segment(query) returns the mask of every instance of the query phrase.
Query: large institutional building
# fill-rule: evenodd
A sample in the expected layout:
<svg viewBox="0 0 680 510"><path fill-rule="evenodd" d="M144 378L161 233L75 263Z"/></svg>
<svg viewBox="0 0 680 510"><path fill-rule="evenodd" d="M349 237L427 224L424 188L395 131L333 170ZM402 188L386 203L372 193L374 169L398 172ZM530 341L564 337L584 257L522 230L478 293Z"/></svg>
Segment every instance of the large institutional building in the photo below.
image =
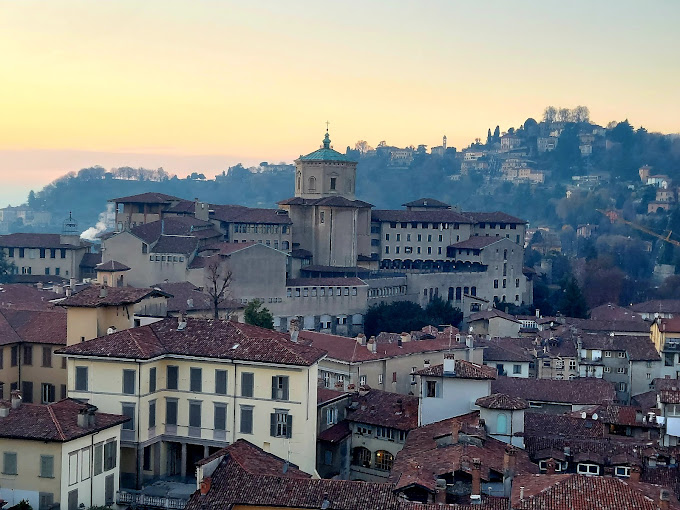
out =
<svg viewBox="0 0 680 510"><path fill-rule="evenodd" d="M438 200L424 198L405 204L405 210L374 210L372 205L356 198L357 162L332 148L328 131L319 149L296 160L295 196L279 202L279 209L262 209L231 205L208 204L155 193L112 199L116 206L116 232L105 237L102 244L102 263L98 278L110 285L154 286L162 283L188 281L199 287L206 287L210 267L220 266L233 274L228 296L242 304L260 298L275 317L275 327L286 331L292 319L299 319L303 329L350 335L362 332L364 313L373 304L409 299L424 306L437 296L462 309L466 316L491 307L494 302L517 304L532 303L531 277L523 272L525 221L501 212L463 212Z"/></svg>

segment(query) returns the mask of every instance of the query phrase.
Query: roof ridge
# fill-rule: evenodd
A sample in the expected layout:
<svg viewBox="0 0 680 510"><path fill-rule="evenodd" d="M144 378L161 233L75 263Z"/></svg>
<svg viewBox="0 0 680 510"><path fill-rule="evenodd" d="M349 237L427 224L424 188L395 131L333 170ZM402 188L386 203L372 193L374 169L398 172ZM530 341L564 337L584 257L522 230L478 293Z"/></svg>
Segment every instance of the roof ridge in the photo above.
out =
<svg viewBox="0 0 680 510"><path fill-rule="evenodd" d="M66 441L66 437L61 426L54 413L52 409L52 404L46 406L48 410L48 412L56 428L60 438L62 441Z"/></svg>

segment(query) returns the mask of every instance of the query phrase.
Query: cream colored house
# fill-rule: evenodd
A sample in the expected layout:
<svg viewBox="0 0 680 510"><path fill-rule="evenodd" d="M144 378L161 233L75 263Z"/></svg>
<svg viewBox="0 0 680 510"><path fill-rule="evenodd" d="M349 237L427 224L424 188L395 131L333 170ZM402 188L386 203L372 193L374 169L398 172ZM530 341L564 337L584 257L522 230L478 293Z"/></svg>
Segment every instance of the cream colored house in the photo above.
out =
<svg viewBox="0 0 680 510"><path fill-rule="evenodd" d="M68 392L71 397L84 399L109 412L121 413L132 419L123 428L121 440L121 479L124 487L138 487L149 481L165 476L193 476L195 463L227 444L245 438L267 451L290 460L313 474L315 467L316 431L316 386L318 375L318 361L325 355L324 351L292 342L289 335L244 324L221 320L168 318L148 325L114 333L68 347L60 352L68 357Z"/></svg>
<svg viewBox="0 0 680 510"><path fill-rule="evenodd" d="M128 420L125 416L99 413L96 407L73 400L67 399L45 406L23 403L19 392L14 392L11 401L0 401L0 451L1 457L0 486L0 499L4 499L11 507L24 499L36 510L45 510L57 507L68 510L97 506L112 505L119 483L119 450L121 425Z"/></svg>

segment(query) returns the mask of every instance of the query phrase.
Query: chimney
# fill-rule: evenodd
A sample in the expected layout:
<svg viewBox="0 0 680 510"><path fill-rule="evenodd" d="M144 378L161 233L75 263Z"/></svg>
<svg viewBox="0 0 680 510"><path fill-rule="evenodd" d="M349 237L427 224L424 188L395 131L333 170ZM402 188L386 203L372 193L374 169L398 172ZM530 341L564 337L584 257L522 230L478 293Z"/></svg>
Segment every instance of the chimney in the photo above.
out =
<svg viewBox="0 0 680 510"><path fill-rule="evenodd" d="M291 319L289 328L290 340L295 343L297 343L299 334L300 326L300 322L298 318L295 318Z"/></svg>
<svg viewBox="0 0 680 510"><path fill-rule="evenodd" d="M443 366L443 370L444 374L453 375L455 375L455 359L453 355L445 355L444 358Z"/></svg>
<svg viewBox="0 0 680 510"><path fill-rule="evenodd" d="M662 488L661 490L660 488L659 503L659 509L662 510L667 510L669 509L670 501L670 493L668 489Z"/></svg>
<svg viewBox="0 0 680 510"><path fill-rule="evenodd" d="M461 428L461 423L457 420L452 423L451 436L452 445L453 444L457 444L459 441L459 435Z"/></svg>
<svg viewBox="0 0 680 510"><path fill-rule="evenodd" d="M65 289L65 293L66 297L70 297L72 294L72 289L70 287L66 287ZM61 293L60 291L59 293Z"/></svg>
<svg viewBox="0 0 680 510"><path fill-rule="evenodd" d="M204 477L200 484L200 492L202 496L203 496L207 495L210 490L211 486L211 478L209 477Z"/></svg>
<svg viewBox="0 0 680 510"><path fill-rule="evenodd" d="M365 346L366 344L366 336L362 333L361 333L357 335L356 340L359 345Z"/></svg>
<svg viewBox="0 0 680 510"><path fill-rule="evenodd" d="M79 428L88 428L89 426L89 422L88 417L87 410L88 409L84 408L79 411L77 418L77 424Z"/></svg>
<svg viewBox="0 0 680 510"><path fill-rule="evenodd" d="M76 285L76 279L74 278L70 278L69 281L69 287L72 289L74 289Z"/></svg>
<svg viewBox="0 0 680 510"><path fill-rule="evenodd" d="M14 390L12 391L11 392L11 405L12 409L17 409L21 406L22 400L22 395L20 390Z"/></svg>
<svg viewBox="0 0 680 510"><path fill-rule="evenodd" d="M108 291L106 286L105 285L100 288L99 297L101 298L105 298L107 295Z"/></svg>
<svg viewBox="0 0 680 510"><path fill-rule="evenodd" d="M640 479L641 471L639 466L632 466L631 469L630 474L629 481L636 483L640 481Z"/></svg>
<svg viewBox="0 0 680 510"><path fill-rule="evenodd" d="M411 339L412 339L410 334L406 332L402 332L401 335L401 342L404 343L411 341Z"/></svg>
<svg viewBox="0 0 680 510"><path fill-rule="evenodd" d="M481 500L481 460L478 458L473 458L472 463L472 485L470 498L471 502L475 503L479 503Z"/></svg>
<svg viewBox="0 0 680 510"><path fill-rule="evenodd" d="M446 504L446 480L442 478L438 478L436 481L435 500L435 504L442 505Z"/></svg>
<svg viewBox="0 0 680 510"><path fill-rule="evenodd" d="M375 336L371 336L367 343L367 345L369 349L372 353L376 353L377 351L377 342Z"/></svg>
<svg viewBox="0 0 680 510"><path fill-rule="evenodd" d="M535 312L535 314L536 318L540 318L540 310L537 308Z"/></svg>
<svg viewBox="0 0 680 510"><path fill-rule="evenodd" d="M549 458L546 463L546 474L548 475L552 475L556 474L556 464L554 459L553 458Z"/></svg>
<svg viewBox="0 0 680 510"><path fill-rule="evenodd" d="M8 417L10 409L10 405L8 403L4 402L0 402L0 418Z"/></svg>
<svg viewBox="0 0 680 510"><path fill-rule="evenodd" d="M505 448L503 461L504 473L505 478L511 478L514 476L516 467L516 455L517 451L514 446L509 445Z"/></svg>
<svg viewBox="0 0 680 510"><path fill-rule="evenodd" d="M524 492L525 488L526 487L522 486L520 488L520 496L519 494L520 501L523 501L524 499Z"/></svg>
<svg viewBox="0 0 680 510"><path fill-rule="evenodd" d="M42 290L43 288L43 284L42 282L38 282L36 285L36 287L38 290Z"/></svg>

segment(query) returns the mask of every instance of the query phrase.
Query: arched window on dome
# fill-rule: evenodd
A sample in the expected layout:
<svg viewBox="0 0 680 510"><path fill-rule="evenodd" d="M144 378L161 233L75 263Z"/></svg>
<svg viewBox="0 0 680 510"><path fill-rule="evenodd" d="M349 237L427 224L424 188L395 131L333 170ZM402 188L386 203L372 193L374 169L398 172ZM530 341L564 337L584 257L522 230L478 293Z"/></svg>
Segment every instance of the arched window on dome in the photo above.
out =
<svg viewBox="0 0 680 510"><path fill-rule="evenodd" d="M316 191L316 179L314 176L310 176L308 180L308 191Z"/></svg>
<svg viewBox="0 0 680 510"><path fill-rule="evenodd" d="M297 172L297 190L300 191L301 189L301 173L299 172Z"/></svg>
<svg viewBox="0 0 680 510"><path fill-rule="evenodd" d="M504 414L499 414L497 417L497 422L496 433L499 434L507 434L507 416Z"/></svg>

